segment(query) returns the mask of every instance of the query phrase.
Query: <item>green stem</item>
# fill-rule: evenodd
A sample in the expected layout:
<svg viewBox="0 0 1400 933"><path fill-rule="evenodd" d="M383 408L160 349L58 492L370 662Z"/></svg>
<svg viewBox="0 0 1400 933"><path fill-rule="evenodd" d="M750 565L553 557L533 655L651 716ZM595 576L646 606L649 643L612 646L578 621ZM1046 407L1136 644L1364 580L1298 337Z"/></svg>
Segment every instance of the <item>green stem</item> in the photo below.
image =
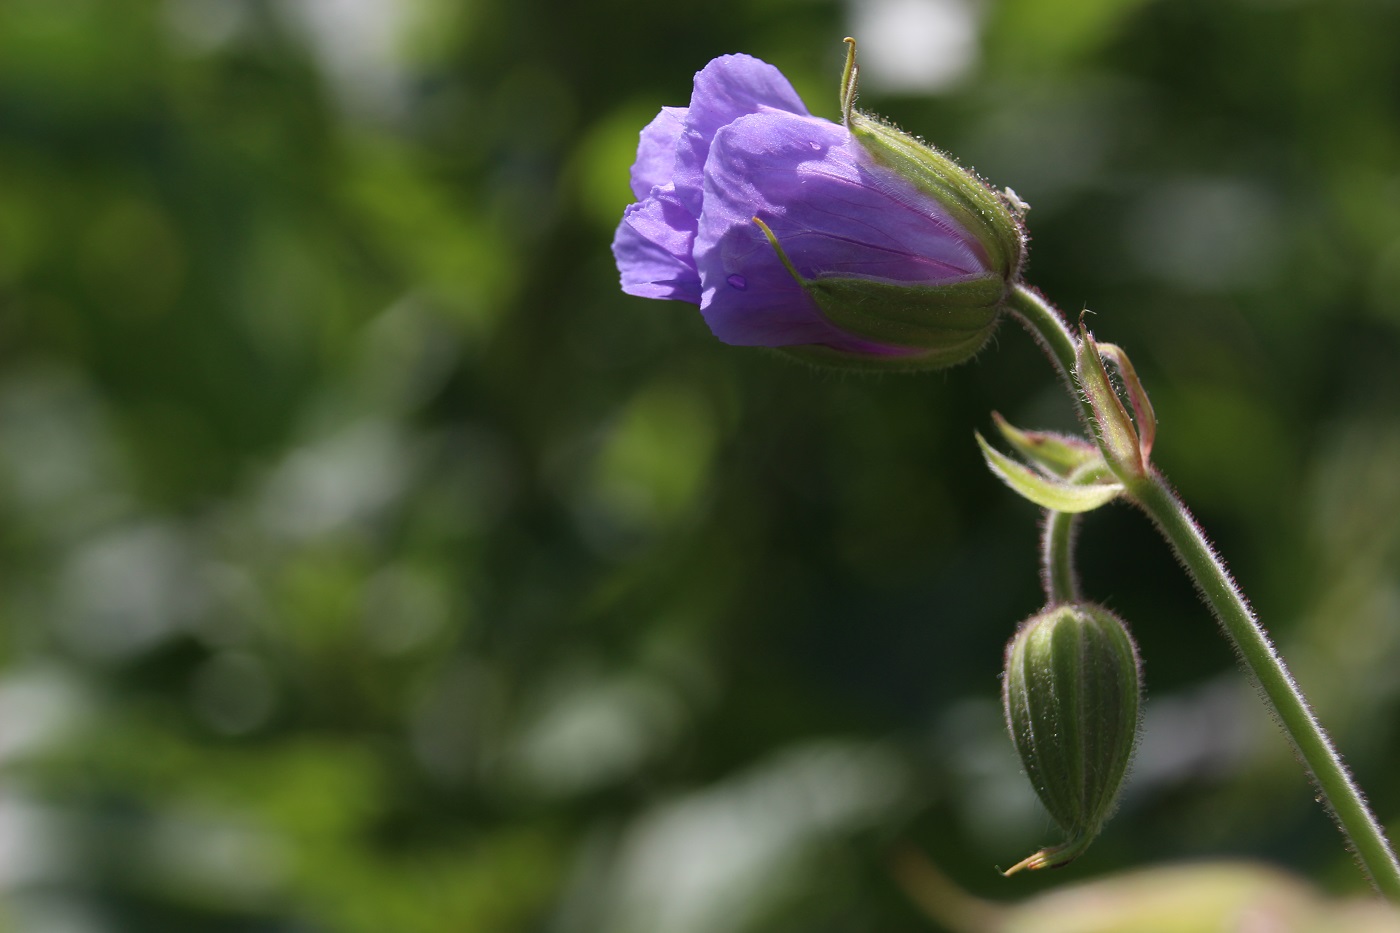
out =
<svg viewBox="0 0 1400 933"><path fill-rule="evenodd" d="M1075 340L1057 309L1034 290L1023 284L1017 284L1010 297L1010 310L1049 355L1067 388L1075 397L1080 397L1074 381L1076 350ZM1074 515L1047 510L1042 536L1042 580L1049 604L1076 600L1080 594L1073 558L1073 542L1077 521ZM1092 418L1092 411L1081 397L1081 420Z"/></svg>
<svg viewBox="0 0 1400 933"><path fill-rule="evenodd" d="M1287 668L1219 558L1185 506L1158 472L1153 470L1128 485L1128 494L1159 528L1237 652L1252 679L1259 685L1319 791L1366 875L1385 897L1400 903L1400 866L1383 830ZM1094 417L1074 378L1076 341L1058 310L1026 286L1018 286L1010 297L1011 310L1050 355L1089 425ZM1047 586L1064 584L1047 579Z"/></svg>
<svg viewBox="0 0 1400 933"><path fill-rule="evenodd" d="M1092 419L1092 411L1077 389L1074 379L1076 342L1057 309L1034 290L1023 284L1017 284L1010 297L1010 310L1051 358L1068 390L1081 401L1081 420ZM1073 556L1075 535L1078 523L1075 515L1047 510L1042 535L1042 580L1049 605L1077 600L1080 592Z"/></svg>
<svg viewBox="0 0 1400 933"><path fill-rule="evenodd" d="M1303 694L1248 605L1244 597L1185 506L1160 474L1154 473L1129 489L1133 498L1159 528L1239 654L1248 671L1266 695L1284 732L1289 737L1361 866L1377 889L1390 900L1400 902L1400 866L1383 830L1324 729L1313 714Z"/></svg>
<svg viewBox="0 0 1400 933"><path fill-rule="evenodd" d="M1079 404L1080 415L1086 429L1093 423L1093 412L1088 401L1079 390L1075 378L1077 341L1058 310L1034 290L1019 283L1010 294L1010 310L1047 353L1056 367L1067 389Z"/></svg>
<svg viewBox="0 0 1400 933"><path fill-rule="evenodd" d="M1042 531L1042 579L1048 606L1078 601L1080 597L1080 588L1074 560L1074 546L1079 515L1046 509Z"/></svg>
<svg viewBox="0 0 1400 933"><path fill-rule="evenodd" d="M1076 567L1075 548L1081 514L1045 509L1041 539L1041 560L1042 582L1047 600L1047 608L1060 604L1080 601L1082 589ZM1109 472L1102 462L1084 464L1065 478L1073 484L1089 485L1103 481Z"/></svg>

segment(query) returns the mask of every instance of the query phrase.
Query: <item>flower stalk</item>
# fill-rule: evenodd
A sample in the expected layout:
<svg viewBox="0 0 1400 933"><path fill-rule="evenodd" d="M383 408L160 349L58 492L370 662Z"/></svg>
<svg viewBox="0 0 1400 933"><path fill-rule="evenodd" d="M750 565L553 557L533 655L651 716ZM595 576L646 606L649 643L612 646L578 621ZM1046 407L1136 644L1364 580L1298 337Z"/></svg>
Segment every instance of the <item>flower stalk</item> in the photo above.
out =
<svg viewBox="0 0 1400 933"><path fill-rule="evenodd" d="M1384 831L1325 730L1317 720L1298 685L1199 525L1159 471L1148 462L1142 475L1124 477L1125 498L1137 505L1154 523L1175 554L1275 714L1275 718L1293 746L1362 869L1376 889L1387 898L1400 904L1400 863ZM1058 311L1037 293L1021 285L1014 291L1011 310L1049 354L1095 439L1103 440L1094 428L1095 408L1073 379L1077 355L1082 357L1081 346ZM1043 539L1048 592L1053 600L1078 591L1072 563L1070 516L1050 514Z"/></svg>
<svg viewBox="0 0 1400 933"><path fill-rule="evenodd" d="M1077 601L1082 594L1074 559L1074 545L1078 530L1079 518L1077 514L1046 510L1043 521L1041 541L1041 572L1048 605Z"/></svg>
<svg viewBox="0 0 1400 933"><path fill-rule="evenodd" d="M1322 803L1332 814L1361 867L1377 890L1389 899L1400 904L1400 865L1383 829L1329 737L1313 713L1304 696L1239 589L1192 516L1161 475L1155 472L1131 490L1130 498L1152 519L1193 581L1253 679L1266 696L1280 724L1319 791Z"/></svg>

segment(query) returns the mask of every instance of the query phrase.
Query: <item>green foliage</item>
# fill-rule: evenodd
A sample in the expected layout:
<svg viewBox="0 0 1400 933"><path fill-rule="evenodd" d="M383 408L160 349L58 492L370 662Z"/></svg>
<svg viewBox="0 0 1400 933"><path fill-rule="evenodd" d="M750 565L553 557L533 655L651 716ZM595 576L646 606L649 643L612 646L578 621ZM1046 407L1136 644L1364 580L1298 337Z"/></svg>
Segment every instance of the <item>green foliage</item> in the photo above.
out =
<svg viewBox="0 0 1400 933"><path fill-rule="evenodd" d="M638 130L659 105L685 102L691 73L716 54L745 50L778 64L825 114L848 26L835 4L723 0L682 9L600 0L564 17L554 3L7 0L0 7L0 881L11 929L728 933L931 928L890 879L888 852L907 842L980 897L1014 900L1060 878L1003 881L990 870L1043 842L1049 825L1024 783L996 709L1001 645L1039 600L1028 510L988 476L969 436L998 408L1015 423L1073 430L1074 414L1037 351L1011 326L973 363L934 377L840 377L713 341L695 310L622 296L608 251ZM1394 679L1400 413L1400 115L1393 4L1220 2L1071 4L1052 22L1009 0L975 22L979 66L931 93L882 95L877 37L862 35L863 108L887 114L1033 205L1028 279L1131 354L1162 424L1154 457L1196 506L1386 820L1400 813ZM1355 888L1353 872L1291 759L1163 549L1131 511L1087 515L1080 545L1087 593L1130 618L1152 676L1142 751L1115 821L1073 869L1076 879L1178 857L1264 855L1339 891Z"/></svg>

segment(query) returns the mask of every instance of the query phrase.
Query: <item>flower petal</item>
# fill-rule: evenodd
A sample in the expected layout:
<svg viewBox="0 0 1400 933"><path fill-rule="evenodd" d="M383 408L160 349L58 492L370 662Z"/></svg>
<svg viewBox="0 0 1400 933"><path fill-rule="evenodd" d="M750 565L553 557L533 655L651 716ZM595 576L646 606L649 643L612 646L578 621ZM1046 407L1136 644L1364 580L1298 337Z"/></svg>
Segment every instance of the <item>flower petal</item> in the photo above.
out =
<svg viewBox="0 0 1400 933"><path fill-rule="evenodd" d="M701 312L716 337L727 344L745 346L790 347L816 345L862 355L895 356L918 352L901 347L884 345L851 335L832 324L822 313L812 296L790 275L757 225L751 222L746 226L729 226L716 241L696 253L702 284ZM726 273L725 269L743 269L742 273Z"/></svg>
<svg viewBox="0 0 1400 933"><path fill-rule="evenodd" d="M803 277L834 276L867 277L909 283L943 284L990 272L982 249L972 233L956 223L940 203L873 161L844 128L820 119L767 113L742 117L718 133L707 167L706 213L734 224L750 223L755 214L765 219Z"/></svg>
<svg viewBox="0 0 1400 933"><path fill-rule="evenodd" d="M641 297L683 300L696 304L700 303L700 282L692 256L697 220L677 201L672 186L655 187L648 198L628 207L616 232L612 247L624 292Z"/></svg>
<svg viewBox="0 0 1400 933"><path fill-rule="evenodd" d="M719 129L746 115L769 109L807 116L808 110L791 85L777 68L760 60L741 54L722 56L713 60L696 75L690 105L686 113L684 130L677 139L674 178L677 194L683 204L696 216L700 216L703 193L703 172L711 143Z"/></svg>
<svg viewBox="0 0 1400 933"><path fill-rule="evenodd" d="M686 108L664 107L660 113L641 131L637 158L631 169L631 185L633 193L639 201L645 200L653 187L669 185L672 181L676 157L676 144L683 130L687 113Z"/></svg>
<svg viewBox="0 0 1400 933"><path fill-rule="evenodd" d="M713 331L725 342L753 344L820 343L835 346L831 333L844 334L829 323L800 284L793 279L752 217L757 215L768 224L803 279L835 276L930 284L955 282L987 272L972 235L952 222L943 208L896 176L873 165L843 127L817 118L769 112L741 117L719 131L707 160L703 210L695 244L696 265L702 284L702 310Z"/></svg>

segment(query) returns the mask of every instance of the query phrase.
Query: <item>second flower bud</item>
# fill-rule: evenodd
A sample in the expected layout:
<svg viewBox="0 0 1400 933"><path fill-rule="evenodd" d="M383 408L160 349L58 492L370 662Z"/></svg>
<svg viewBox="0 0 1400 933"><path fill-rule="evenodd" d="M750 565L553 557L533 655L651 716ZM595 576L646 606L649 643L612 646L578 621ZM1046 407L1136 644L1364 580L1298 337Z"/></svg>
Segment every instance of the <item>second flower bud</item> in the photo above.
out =
<svg viewBox="0 0 1400 933"><path fill-rule="evenodd" d="M1025 621L1007 646L1003 693L1007 723L1024 768L1044 806L1069 838L1063 844L1043 849L1005 872L1063 865L1082 854L1112 812L1135 747L1138 732L1141 673L1137 649L1123 622L1114 614L1097 605L1074 603L1053 606Z"/></svg>

